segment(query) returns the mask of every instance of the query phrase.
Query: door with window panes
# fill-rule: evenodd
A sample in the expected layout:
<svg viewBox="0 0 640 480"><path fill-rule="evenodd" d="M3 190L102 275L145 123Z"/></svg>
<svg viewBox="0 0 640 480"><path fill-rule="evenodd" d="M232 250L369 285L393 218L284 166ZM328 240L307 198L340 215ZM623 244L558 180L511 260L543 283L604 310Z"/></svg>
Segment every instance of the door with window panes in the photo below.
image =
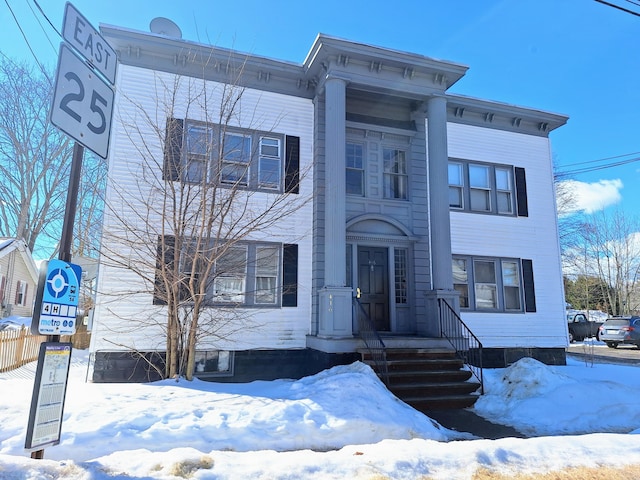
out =
<svg viewBox="0 0 640 480"><path fill-rule="evenodd" d="M387 248L381 247L372 247L360 246L358 249L358 287L360 290L360 302L378 331L390 331L389 300L388 255Z"/></svg>

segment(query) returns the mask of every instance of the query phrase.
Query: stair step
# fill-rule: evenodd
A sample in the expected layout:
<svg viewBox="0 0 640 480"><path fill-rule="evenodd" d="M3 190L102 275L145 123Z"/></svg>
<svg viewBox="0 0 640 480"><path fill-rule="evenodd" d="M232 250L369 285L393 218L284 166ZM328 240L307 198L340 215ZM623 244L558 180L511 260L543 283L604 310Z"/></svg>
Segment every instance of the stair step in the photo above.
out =
<svg viewBox="0 0 640 480"><path fill-rule="evenodd" d="M430 370L422 371L417 370L413 371L388 371L389 384L429 383L448 381L453 382L464 381L470 378L472 374L467 370Z"/></svg>
<svg viewBox="0 0 640 480"><path fill-rule="evenodd" d="M446 368L454 370L461 368L464 364L462 360L458 358L432 359L418 358L410 359L397 359L391 360L387 359L387 362L389 371L393 370L424 369L433 370Z"/></svg>
<svg viewBox="0 0 640 480"><path fill-rule="evenodd" d="M387 361L388 389L401 400L420 411L439 409L458 409L467 408L474 405L478 397L479 382L471 381L472 372L464 368L464 361L457 356L455 351L446 348L424 349L399 348L384 350ZM362 360L376 370L376 365L369 351L360 351Z"/></svg>
<svg viewBox="0 0 640 480"><path fill-rule="evenodd" d="M387 360L391 360L407 358L416 359L420 358L427 359L436 359L457 358L456 352L454 350L444 349L385 349L385 352ZM371 359L371 353L367 350L359 350L359 352L362 356L363 360Z"/></svg>
<svg viewBox="0 0 640 480"><path fill-rule="evenodd" d="M429 397L431 398L422 397L401 399L406 403L410 405L417 410L423 412L436 409L462 409L472 407L478 399L478 395L448 395L450 396Z"/></svg>
<svg viewBox="0 0 640 480"><path fill-rule="evenodd" d="M389 390L402 400L406 397L414 398L418 398L453 395L466 394L470 394L477 391L480 386L479 382L443 382L439 383L433 383L390 385Z"/></svg>

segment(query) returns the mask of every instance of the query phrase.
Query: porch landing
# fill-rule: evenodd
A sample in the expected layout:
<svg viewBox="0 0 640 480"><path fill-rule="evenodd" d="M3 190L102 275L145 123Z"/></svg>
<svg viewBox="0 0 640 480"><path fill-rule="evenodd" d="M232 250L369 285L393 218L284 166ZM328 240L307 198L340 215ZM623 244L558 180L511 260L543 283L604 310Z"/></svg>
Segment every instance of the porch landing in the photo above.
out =
<svg viewBox="0 0 640 480"><path fill-rule="evenodd" d="M443 338L393 335L386 335L381 333L380 336L387 349L438 349L450 351L454 350L448 341ZM367 348L363 340L357 337L328 337L309 335L306 338L306 347L328 353L344 353L355 352Z"/></svg>

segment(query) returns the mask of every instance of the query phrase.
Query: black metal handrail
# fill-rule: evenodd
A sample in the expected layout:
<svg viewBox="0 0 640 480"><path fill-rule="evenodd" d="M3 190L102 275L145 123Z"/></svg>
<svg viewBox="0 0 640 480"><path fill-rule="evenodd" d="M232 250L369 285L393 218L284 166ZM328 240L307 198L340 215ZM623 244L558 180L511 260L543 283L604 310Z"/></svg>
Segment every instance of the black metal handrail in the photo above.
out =
<svg viewBox="0 0 640 480"><path fill-rule="evenodd" d="M386 347L369 315L360 302L358 298L354 297L353 302L357 312L359 336L363 341L375 365L376 369L385 385L389 385L388 368L386 353Z"/></svg>
<svg viewBox="0 0 640 480"><path fill-rule="evenodd" d="M449 303L445 299L439 298L438 302L440 321L440 326L441 336L447 339L456 351L457 355L462 359L472 373L480 383L481 394L484 394L484 390L482 360L482 344L479 340L467 326Z"/></svg>

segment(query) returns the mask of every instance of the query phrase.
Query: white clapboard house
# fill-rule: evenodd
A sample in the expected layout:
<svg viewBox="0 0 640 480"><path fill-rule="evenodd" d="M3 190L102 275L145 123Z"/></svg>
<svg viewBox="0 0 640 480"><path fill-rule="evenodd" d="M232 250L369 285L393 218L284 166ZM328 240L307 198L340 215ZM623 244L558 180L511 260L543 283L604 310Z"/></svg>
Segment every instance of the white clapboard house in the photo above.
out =
<svg viewBox="0 0 640 480"><path fill-rule="evenodd" d="M226 319L219 331L199 338L197 375L228 381L297 377L358 359L367 345L376 352L379 338L387 348L450 349L452 342L463 353L471 335L451 325L461 319L482 346L483 367L502 367L528 355L550 364L564 364L567 338L549 134L568 120L563 115L450 93L448 89L465 75L468 67L452 62L318 34L302 63L262 57L185 40L176 32L143 32L102 24L101 32L118 53L115 108L109 151L109 175L99 283L92 334L93 381L153 378L139 353L152 362L164 354L166 307L157 298L157 280L150 256L159 255L158 241L172 237L159 190L201 180L240 183L252 210L234 219L243 222L276 198L286 211L275 221L249 232L233 247L240 264L228 278L218 278L207 292L208 309ZM203 138L244 146L215 162L201 143ZM233 115L220 115L221 106L232 103ZM178 262L179 251L170 254Z"/></svg>

